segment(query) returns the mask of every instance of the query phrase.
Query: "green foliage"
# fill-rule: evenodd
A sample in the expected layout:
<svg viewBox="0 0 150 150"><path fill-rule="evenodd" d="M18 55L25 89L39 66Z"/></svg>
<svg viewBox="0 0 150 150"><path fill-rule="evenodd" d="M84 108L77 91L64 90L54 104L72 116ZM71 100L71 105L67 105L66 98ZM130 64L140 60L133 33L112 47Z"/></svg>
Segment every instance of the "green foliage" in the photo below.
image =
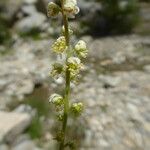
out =
<svg viewBox="0 0 150 150"><path fill-rule="evenodd" d="M45 128L45 126L42 120L41 121L41 117L48 117L52 115L53 114L50 114L51 109L49 105L48 106L48 101L46 99L48 98L49 94L49 90L48 88L44 86L40 86L40 87L35 88L34 92L30 95L27 95L21 102L16 101L16 99L9 104L8 107L11 110L13 110L18 106L22 104L26 104L30 106L35 110L36 110L36 115L34 116L30 125L25 132L29 134L31 137L31 138L35 139L42 138L42 137L45 133L44 126Z"/></svg>
<svg viewBox="0 0 150 150"><path fill-rule="evenodd" d="M139 11L138 0L97 0L98 3L99 1L102 6L102 8L99 12L98 11L94 17L93 15L93 20L87 23L92 31L89 32L95 32L93 33L101 35L116 34L121 34L128 33L132 32L132 31L139 21Z"/></svg>
<svg viewBox="0 0 150 150"><path fill-rule="evenodd" d="M0 15L0 44L6 44L10 42L10 39L11 37L9 29L8 24L4 17Z"/></svg>
<svg viewBox="0 0 150 150"><path fill-rule="evenodd" d="M132 31L132 30L135 26L138 20L138 11L137 0L106 0L102 0L103 10L103 15L106 19L107 20L108 30L113 33L118 33L116 32L123 33L127 33Z"/></svg>
<svg viewBox="0 0 150 150"><path fill-rule="evenodd" d="M139 0L142 2L150 2L150 0Z"/></svg>
<svg viewBox="0 0 150 150"><path fill-rule="evenodd" d="M41 88L36 88L32 94L28 96L24 99L24 103L29 105L33 108L37 110L37 114L40 116L47 116L49 115L50 107L48 104L48 102L44 99L48 98L48 89L44 87L39 87Z"/></svg>
<svg viewBox="0 0 150 150"><path fill-rule="evenodd" d="M2 56L13 55L14 53L15 52L11 49L7 47L6 47L0 51L0 56Z"/></svg>
<svg viewBox="0 0 150 150"><path fill-rule="evenodd" d="M34 39L34 40L38 40L41 39L40 34L41 31L37 28L34 28L29 31L27 32L21 32L19 33L22 38L26 38L30 37Z"/></svg>
<svg viewBox="0 0 150 150"><path fill-rule="evenodd" d="M28 128L26 132L30 134L28 135L32 136L30 137L34 139L36 138L40 138L42 136L43 132L42 124L40 120L38 115L36 115L32 120L30 127Z"/></svg>

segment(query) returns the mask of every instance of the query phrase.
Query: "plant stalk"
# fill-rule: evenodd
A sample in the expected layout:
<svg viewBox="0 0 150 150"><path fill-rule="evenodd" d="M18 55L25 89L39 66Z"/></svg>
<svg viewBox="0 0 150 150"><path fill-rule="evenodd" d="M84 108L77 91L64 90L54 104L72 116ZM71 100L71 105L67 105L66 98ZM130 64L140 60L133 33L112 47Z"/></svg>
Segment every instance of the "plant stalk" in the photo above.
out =
<svg viewBox="0 0 150 150"><path fill-rule="evenodd" d="M66 70L65 77L66 78L65 89L65 94L64 98L65 96L64 109L64 114L62 126L62 140L59 146L59 150L64 150L65 146L64 146L65 144L66 130L68 118L69 105L70 89L70 72L67 68ZM67 62L68 59L70 54L69 55L70 51L69 53L70 42L68 22L68 17L65 15L64 10L64 0L61 0L62 14L63 18L63 22L65 30L65 34L66 44L68 48L67 47L66 54L66 64Z"/></svg>

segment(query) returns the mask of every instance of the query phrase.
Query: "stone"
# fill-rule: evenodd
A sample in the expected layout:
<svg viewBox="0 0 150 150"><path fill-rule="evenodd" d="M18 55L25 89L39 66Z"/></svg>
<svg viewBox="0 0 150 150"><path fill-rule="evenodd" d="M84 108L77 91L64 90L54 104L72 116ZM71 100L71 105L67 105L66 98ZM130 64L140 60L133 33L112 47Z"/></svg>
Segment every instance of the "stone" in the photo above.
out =
<svg viewBox="0 0 150 150"><path fill-rule="evenodd" d="M130 115L131 113L131 119L138 120L136 121L141 121L142 123L142 119L143 119L139 112L137 107L135 107L137 106L130 103L127 104L128 112Z"/></svg>
<svg viewBox="0 0 150 150"><path fill-rule="evenodd" d="M104 86L107 85L109 87L114 87L118 85L121 79L120 78L115 76L113 77L114 76L109 76L99 75L99 79L103 84L104 82ZM106 88L107 88L107 87L106 86Z"/></svg>
<svg viewBox="0 0 150 150"><path fill-rule="evenodd" d="M146 22L147 20L147 22L150 21L150 11L148 6L144 6L146 7L142 7L142 9L140 11L141 16L144 21Z"/></svg>
<svg viewBox="0 0 150 150"><path fill-rule="evenodd" d="M30 135L25 133L26 134L21 134L17 136L15 140L14 140L12 144L11 142L11 147L16 147L16 145L18 145L24 142L25 141L31 141Z"/></svg>
<svg viewBox="0 0 150 150"><path fill-rule="evenodd" d="M44 14L37 12L35 13L30 16L24 18L18 21L15 26L16 30L19 32L25 33L31 31L32 29L36 29L41 30L42 28L42 26L45 22L47 18L46 17Z"/></svg>
<svg viewBox="0 0 150 150"><path fill-rule="evenodd" d="M11 55L7 55L6 57L1 57L0 60L1 67L0 68L0 109L3 110L8 110L7 105L8 105L14 101L23 100L24 96L32 93L36 84L43 84L43 80L44 82L49 76L50 66L51 60L52 62L54 58L49 58L49 56L53 56L50 51L49 48L52 41L53 40L47 40L33 41L31 40L26 43L22 41L15 43L12 51L15 52ZM12 96L16 97L14 98L16 99L12 99Z"/></svg>
<svg viewBox="0 0 150 150"><path fill-rule="evenodd" d="M88 19L92 19L92 16L96 15L97 13L101 11L102 7L101 4L93 1L89 1L83 0L82 1L78 1L78 4L81 12L80 13L83 18L83 20L89 21L88 20ZM88 13L89 13L89 15L85 15ZM94 19L96 19L95 17Z"/></svg>
<svg viewBox="0 0 150 150"><path fill-rule="evenodd" d="M131 39L124 36L122 37L117 37L117 36L113 38L103 38L92 41L91 40L91 45L90 43L89 48L90 52L89 50L90 55L98 59L104 59L108 58L112 59L112 62L116 64L121 64L126 61L126 58L137 58L141 55L134 50L137 49L138 46L139 48L138 43L139 45L141 41L137 40L138 41L134 41L132 37ZM138 37L137 38L138 40Z"/></svg>
<svg viewBox="0 0 150 150"><path fill-rule="evenodd" d="M13 112L20 113L26 113L30 115L31 117L35 116L36 112L37 111L33 109L30 105L22 104L20 105L16 108L15 107L15 111L14 109Z"/></svg>
<svg viewBox="0 0 150 150"><path fill-rule="evenodd" d="M29 5L33 4L37 2L37 0L23 0L24 3Z"/></svg>
<svg viewBox="0 0 150 150"><path fill-rule="evenodd" d="M48 149L53 150L57 149L58 145L57 141L53 139L53 136L51 135L50 134L48 139L46 136L46 139L50 142L45 143L43 147L44 150L46 149L47 150Z"/></svg>
<svg viewBox="0 0 150 150"><path fill-rule="evenodd" d="M0 150L9 150L9 147L7 145L3 144L1 145L0 146Z"/></svg>
<svg viewBox="0 0 150 150"><path fill-rule="evenodd" d="M144 68L145 71L149 73L150 73L150 65L146 65Z"/></svg>
<svg viewBox="0 0 150 150"><path fill-rule="evenodd" d="M101 142L98 144L102 147L106 147L110 146L108 142L106 140L102 139L98 142Z"/></svg>
<svg viewBox="0 0 150 150"><path fill-rule="evenodd" d="M14 19L14 17L18 10L21 8L22 4L22 0L18 0L12 1L13 0L9 0L5 1L1 1L0 4L0 6L1 4L4 11L4 13L3 11L4 15L9 22L10 20L13 21L12 19Z"/></svg>
<svg viewBox="0 0 150 150"><path fill-rule="evenodd" d="M17 145L12 148L12 150L42 150L40 148L36 147L36 146L34 142L29 140L26 140Z"/></svg>
<svg viewBox="0 0 150 150"><path fill-rule="evenodd" d="M130 146L134 147L138 147L141 149L145 149L149 146L147 142L145 146L143 143L147 141L149 133L147 134L149 131L149 118L147 115L149 111L149 104L148 100L150 97L148 88L149 86L150 77L149 74L142 71L138 71L132 70L134 71L117 71L114 73L95 75L93 75L97 73L89 72L84 79L87 79L82 83L78 87L74 89L75 94L72 98L77 97L77 99L82 99L86 106L85 112L83 114L86 121L82 124L86 127L85 133L85 137L82 143L82 148L89 149L99 150L109 149L114 150L118 148L122 150L126 150ZM103 83L107 83L114 87L108 90L103 87ZM107 104L106 107L101 105L102 104ZM131 138L136 141L131 142ZM97 66L101 62L97 62ZM130 131L134 131L131 133L130 135ZM92 101L93 105L90 104ZM133 135L133 137L129 136Z"/></svg>
<svg viewBox="0 0 150 150"><path fill-rule="evenodd" d="M25 5L23 6L22 6L21 10L23 14L28 16L33 15L35 14L33 13L37 13L36 7L33 5Z"/></svg>
<svg viewBox="0 0 150 150"><path fill-rule="evenodd" d="M56 84L60 85L64 83L64 78L60 77L57 79L55 79Z"/></svg>
<svg viewBox="0 0 150 150"><path fill-rule="evenodd" d="M17 135L21 133L29 126L31 122L31 118L30 115L23 113L25 114L21 113L23 114L12 112L4 112L0 111L0 121L1 119L0 126L0 141L6 140L7 141L13 141Z"/></svg>

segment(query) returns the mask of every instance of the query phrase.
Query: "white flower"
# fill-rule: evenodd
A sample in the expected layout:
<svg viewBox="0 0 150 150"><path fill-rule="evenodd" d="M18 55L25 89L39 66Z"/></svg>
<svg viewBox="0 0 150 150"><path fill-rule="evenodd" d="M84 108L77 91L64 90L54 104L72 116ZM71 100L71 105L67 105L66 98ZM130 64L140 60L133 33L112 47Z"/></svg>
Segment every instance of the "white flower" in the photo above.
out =
<svg viewBox="0 0 150 150"><path fill-rule="evenodd" d="M53 51L57 53L63 53L67 48L66 41L64 36L61 36L61 38L60 36L52 46Z"/></svg>
<svg viewBox="0 0 150 150"><path fill-rule="evenodd" d="M50 102L56 105L56 106L60 106L64 103L63 98L61 95L55 93L51 95L49 101Z"/></svg>
<svg viewBox="0 0 150 150"><path fill-rule="evenodd" d="M75 50L79 56L80 57L81 57L85 58L87 55L87 51L88 53L86 43L82 40L80 40L75 46Z"/></svg>
<svg viewBox="0 0 150 150"><path fill-rule="evenodd" d="M64 9L65 12L69 17L74 18L75 15L79 13L79 7L77 5L77 0L65 0Z"/></svg>
<svg viewBox="0 0 150 150"><path fill-rule="evenodd" d="M81 60L77 57L71 57L69 58L68 59L68 63L69 65L73 65L78 66L81 62Z"/></svg>

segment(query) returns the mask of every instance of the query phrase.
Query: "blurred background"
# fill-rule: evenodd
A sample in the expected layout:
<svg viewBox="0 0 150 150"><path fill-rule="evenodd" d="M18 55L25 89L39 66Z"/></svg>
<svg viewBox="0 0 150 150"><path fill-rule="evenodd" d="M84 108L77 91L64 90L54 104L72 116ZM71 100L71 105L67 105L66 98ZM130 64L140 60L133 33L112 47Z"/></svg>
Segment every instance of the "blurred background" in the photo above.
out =
<svg viewBox="0 0 150 150"><path fill-rule="evenodd" d="M150 51L150 0L78 0L80 11L75 20L70 19L70 24L73 29L75 34L72 38L75 43L79 38L85 40L88 44L89 53L88 57L85 61L85 70L81 73L80 82L77 86L72 89L72 100L77 101L82 100L85 106L85 110L81 118L75 121L69 120L69 127L68 137L73 138L77 144L77 150L150 150ZM51 45L55 39L59 36L61 29L61 17L58 19L51 19L47 18L46 11L49 0L0 0L0 150L55 150L57 145L53 138L56 132L59 128L59 123L56 124L54 110L47 101L51 93L56 92L63 93L64 79L53 80L49 77L49 73L51 65L56 60L56 56L51 52Z"/></svg>

